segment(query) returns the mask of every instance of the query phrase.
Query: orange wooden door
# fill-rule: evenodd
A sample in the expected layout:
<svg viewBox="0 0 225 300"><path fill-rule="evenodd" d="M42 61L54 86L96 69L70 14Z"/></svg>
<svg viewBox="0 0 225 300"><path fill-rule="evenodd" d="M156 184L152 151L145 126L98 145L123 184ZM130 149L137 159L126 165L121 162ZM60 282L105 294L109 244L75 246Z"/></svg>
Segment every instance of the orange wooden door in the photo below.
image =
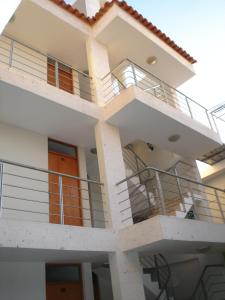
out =
<svg viewBox="0 0 225 300"><path fill-rule="evenodd" d="M47 79L48 83L54 86L56 86L55 68L55 63L54 61L49 59L48 61L47 68Z"/></svg>
<svg viewBox="0 0 225 300"><path fill-rule="evenodd" d="M80 185L78 180L65 177L62 177L62 194L63 196L64 224L71 225L82 226L82 212L80 196ZM49 169L57 172L75 176L79 176L78 166L78 162L75 158L58 153L53 152L49 152ZM59 179L58 175L49 174L49 190L50 194L49 199L49 207L50 223L60 224L60 206L59 183Z"/></svg>
<svg viewBox="0 0 225 300"><path fill-rule="evenodd" d="M46 300L82 300L82 284L79 282L63 282L61 283L47 283L46 288Z"/></svg>
<svg viewBox="0 0 225 300"><path fill-rule="evenodd" d="M73 80L72 69L63 65L59 64L59 88L68 92L72 94L73 94Z"/></svg>

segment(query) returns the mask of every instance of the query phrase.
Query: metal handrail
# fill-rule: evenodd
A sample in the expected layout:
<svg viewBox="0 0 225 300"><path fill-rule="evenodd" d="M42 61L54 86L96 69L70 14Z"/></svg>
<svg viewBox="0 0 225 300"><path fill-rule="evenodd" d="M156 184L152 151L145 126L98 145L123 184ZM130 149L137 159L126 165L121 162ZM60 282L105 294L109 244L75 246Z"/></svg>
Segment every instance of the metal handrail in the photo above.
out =
<svg viewBox="0 0 225 300"><path fill-rule="evenodd" d="M181 111L189 115L192 119L199 120L195 115L200 112L197 107L202 110L207 121L207 125L213 130L217 132L217 128L212 125L216 125L211 121L214 121L212 114L210 114L209 110L198 102L187 96L156 76L135 63L129 59L124 59L123 61L107 74L101 78L103 85L105 84L105 79L111 75L117 77L115 74L117 72L122 74L123 77L125 71L131 73L130 78L133 82L129 82L126 87L126 84L121 87L121 83L118 89L118 93L112 88L110 93L107 93L106 98L111 95L112 96L110 99L106 99L107 102L120 92L124 89L132 85L138 86L143 84L147 86L149 83L145 82L146 79L159 82L160 84L159 88L161 88L161 96L165 98L160 100L167 102L166 103L173 106L170 98L173 93L173 105L176 101ZM145 78L140 78L137 81L137 77L139 77L138 73L135 72L135 69L145 74ZM156 90L151 86L146 88L141 88L145 91L152 89ZM127 70L122 69L130 66L133 69L129 71ZM128 81L127 75L124 81ZM121 81L119 78L119 84ZM158 98L160 97L154 95ZM181 96L183 100L180 99ZM195 105L190 105L193 103ZM123 64L126 63L126 65Z"/></svg>
<svg viewBox="0 0 225 300"><path fill-rule="evenodd" d="M77 69L55 57L44 53L29 46L21 42L16 39L11 37L12 36L5 34L3 34L1 35L21 45L22 46L23 46L31 50L36 52L37 53L54 60L56 60L60 63L70 68L86 77L90 79L92 79L92 77L91 77L85 73Z"/></svg>
<svg viewBox="0 0 225 300"><path fill-rule="evenodd" d="M193 293L191 299L194 299L195 293L196 293L198 289L201 284L206 272L209 268L221 268L225 269L224 265L220 264L212 264L214 265L209 265L205 266L201 275L200 278L199 278Z"/></svg>
<svg viewBox="0 0 225 300"><path fill-rule="evenodd" d="M143 166L147 167L147 165L141 157L133 150L131 146L127 145L127 148L125 149L127 149L133 153L136 159L140 161L143 165Z"/></svg>
<svg viewBox="0 0 225 300"><path fill-rule="evenodd" d="M24 164L20 163L17 163L9 160L1 159L0 158L0 163L8 164L11 165L28 169L36 171L38 171L49 174L56 175L69 178L72 179L79 180L85 182L99 185L103 186L103 183L93 180L83 178L76 176L69 175L67 174L54 171L48 170L49 169L40 168Z"/></svg>
<svg viewBox="0 0 225 300"><path fill-rule="evenodd" d="M140 175L142 173L148 171L146 170L150 170L161 173L177 178L188 181L189 182L200 185L206 187L210 188L223 192L225 192L225 189L221 189L210 185L205 184L201 182L193 180L189 178L178 175L176 175L172 173L152 167L149 166L145 168L134 174L133 174L115 184L117 185L117 186L127 181L133 177L136 176Z"/></svg>
<svg viewBox="0 0 225 300"><path fill-rule="evenodd" d="M204 109L208 111L208 109L202 105L200 104L196 101L187 96L183 93L170 85L153 74L143 68L135 63L129 59L127 59L123 61L127 61L134 65L140 69L144 72L147 73L161 82L177 92L181 94L185 97L186 97L190 100Z"/></svg>
<svg viewBox="0 0 225 300"><path fill-rule="evenodd" d="M170 267L167 261L163 255L162 254L158 254L158 256L162 259L165 264L165 267L166 265L168 271L168 275L166 280L163 286L161 287L160 288L161 290L159 294L156 299L157 300L159 300L161 296L163 293L164 292L168 293L167 292L168 285L171 278L171 272ZM160 286L161 286L161 279L159 273L158 275L158 279ZM157 260L157 255L156 258Z"/></svg>

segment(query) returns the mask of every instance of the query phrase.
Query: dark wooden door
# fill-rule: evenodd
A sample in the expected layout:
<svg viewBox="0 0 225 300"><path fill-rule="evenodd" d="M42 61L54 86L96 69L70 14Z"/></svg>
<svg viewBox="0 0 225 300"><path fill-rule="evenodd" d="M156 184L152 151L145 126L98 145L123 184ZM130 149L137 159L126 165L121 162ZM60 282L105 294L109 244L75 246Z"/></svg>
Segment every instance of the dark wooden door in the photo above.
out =
<svg viewBox="0 0 225 300"><path fill-rule="evenodd" d="M47 283L46 288L46 300L82 300L82 284L79 282L65 282L63 283Z"/></svg>
<svg viewBox="0 0 225 300"><path fill-rule="evenodd" d="M69 265L71 264L64 265L58 264L54 265L50 264L50 265L46 264L46 300L83 300L83 292L82 277L80 265Z"/></svg>

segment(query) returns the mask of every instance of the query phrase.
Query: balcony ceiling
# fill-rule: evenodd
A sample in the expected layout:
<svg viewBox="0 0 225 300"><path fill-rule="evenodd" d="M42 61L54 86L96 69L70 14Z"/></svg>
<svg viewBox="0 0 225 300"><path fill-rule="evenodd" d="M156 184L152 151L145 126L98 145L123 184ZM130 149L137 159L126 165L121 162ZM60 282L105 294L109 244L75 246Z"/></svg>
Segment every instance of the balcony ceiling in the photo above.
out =
<svg viewBox="0 0 225 300"><path fill-rule="evenodd" d="M115 68L123 60L127 58L135 62L140 66L171 85L177 87L195 75L192 65L157 37L146 29L143 25L138 24L133 18L122 14L117 15L116 14L106 21L108 15L104 16L100 22L104 23L96 29L95 34L97 39L108 48L110 57L111 68ZM157 56L157 63L154 65L150 65L145 61L152 56Z"/></svg>
<svg viewBox="0 0 225 300"><path fill-rule="evenodd" d="M95 104L82 99L78 96L70 94L39 80L24 76L24 77L19 74L14 70L9 71L1 66L0 73L0 122L1 122L32 131L70 144L86 147L93 147L95 143L94 127L100 117L100 108Z"/></svg>
<svg viewBox="0 0 225 300"><path fill-rule="evenodd" d="M123 145L125 145L141 139L152 144L183 156L190 157L195 159L200 155L217 147L222 143L217 133L188 116L176 108L172 107L160 100L136 87L129 87L109 103L106 106L104 110L105 118L108 122L115 126L120 128L121 138ZM178 141L174 142L169 142L168 137L176 135L180 137Z"/></svg>
<svg viewBox="0 0 225 300"><path fill-rule="evenodd" d="M5 34L32 48L37 50L46 55L50 55L82 71L87 70L86 49L85 43L87 35L90 31L90 27L82 22L82 21L65 12L59 7L48 1L41 0L39 1L27 1L22 1L15 14L15 20L7 25L4 31Z"/></svg>

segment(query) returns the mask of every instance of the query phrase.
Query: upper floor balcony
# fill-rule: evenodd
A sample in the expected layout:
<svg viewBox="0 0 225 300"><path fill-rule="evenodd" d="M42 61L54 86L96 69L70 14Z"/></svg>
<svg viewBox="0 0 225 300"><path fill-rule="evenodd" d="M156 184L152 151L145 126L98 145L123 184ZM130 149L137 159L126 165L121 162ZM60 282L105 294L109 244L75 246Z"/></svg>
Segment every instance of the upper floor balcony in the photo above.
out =
<svg viewBox="0 0 225 300"><path fill-rule="evenodd" d="M92 78L80 71L50 55L47 55L5 36L0 36L0 83L1 95L0 104L1 108L0 113L0 121L49 136L53 137L58 140L63 140L73 144L81 144L92 147L94 142L94 126L100 117L100 108L93 102L94 96L94 91ZM79 133L82 126L82 134Z"/></svg>
<svg viewBox="0 0 225 300"><path fill-rule="evenodd" d="M221 142L217 132L213 117L208 110L155 76L129 60L124 61L102 79L94 80L85 73L78 70L56 58L42 53L5 36L1 36L0 45L1 80L0 85L2 93L0 117L1 121L51 136L61 141L67 135L67 142L92 147L94 146L93 131L94 126L101 117L102 113L102 107L96 105L96 88L103 99L103 111L105 120L120 128L122 141L124 145L131 143L135 140L141 139L184 156L196 158L219 146ZM71 126L77 130L77 135L71 132ZM79 128L83 128L84 135L79 134ZM63 130L61 136L55 134ZM57 121L60 114L61 124ZM74 136L80 137L76 142ZM100 81L97 88L95 84Z"/></svg>
<svg viewBox="0 0 225 300"><path fill-rule="evenodd" d="M197 157L197 153L205 153L209 149L213 149L221 143L217 130L214 118L206 108L155 76L128 59L126 59L102 79L105 104L105 119L112 124L121 128L121 133L124 144L128 144L140 138L158 146L188 157Z"/></svg>
<svg viewBox="0 0 225 300"><path fill-rule="evenodd" d="M5 160L0 160L0 202L1 218L6 219L11 219L25 221L31 221L41 223L47 223L76 226L103 228L107 227L108 217L108 212L106 211L104 197L104 187L101 182L67 174L23 164ZM52 158L50 165L55 163Z"/></svg>

